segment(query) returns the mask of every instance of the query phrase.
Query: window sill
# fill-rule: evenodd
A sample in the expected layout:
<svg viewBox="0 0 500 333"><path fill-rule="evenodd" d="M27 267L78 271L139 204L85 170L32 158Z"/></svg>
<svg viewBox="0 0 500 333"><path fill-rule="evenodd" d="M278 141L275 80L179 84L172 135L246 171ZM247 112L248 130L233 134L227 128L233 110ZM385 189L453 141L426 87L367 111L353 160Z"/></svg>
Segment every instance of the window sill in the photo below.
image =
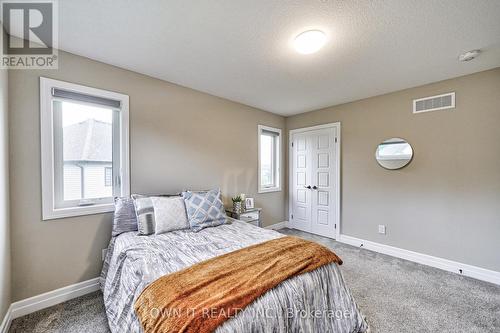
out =
<svg viewBox="0 0 500 333"><path fill-rule="evenodd" d="M75 207L56 209L50 209L43 212L43 221L48 220L64 218L80 216L91 215L112 212L114 211L114 203L107 203L105 204L95 205L89 206Z"/></svg>
<svg viewBox="0 0 500 333"><path fill-rule="evenodd" d="M264 193L279 192L281 191L281 187L274 187L270 188L260 188L258 189L258 193Z"/></svg>

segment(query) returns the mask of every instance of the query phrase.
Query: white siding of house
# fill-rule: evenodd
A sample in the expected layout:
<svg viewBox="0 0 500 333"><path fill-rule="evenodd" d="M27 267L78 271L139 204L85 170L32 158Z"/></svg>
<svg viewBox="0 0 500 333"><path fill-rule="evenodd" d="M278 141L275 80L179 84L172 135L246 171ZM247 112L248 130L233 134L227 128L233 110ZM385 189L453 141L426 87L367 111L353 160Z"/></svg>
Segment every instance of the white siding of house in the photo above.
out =
<svg viewBox="0 0 500 333"><path fill-rule="evenodd" d="M112 196L112 186L105 186L105 168L113 166L111 163L107 164L95 163L97 164L84 164L84 191L85 199L103 198ZM64 169L64 200L77 200L81 199L81 168L73 164L65 164Z"/></svg>
<svg viewBox="0 0 500 333"><path fill-rule="evenodd" d="M71 164L64 164L64 200L76 200L81 199L81 168L75 165Z"/></svg>
<svg viewBox="0 0 500 333"><path fill-rule="evenodd" d="M112 186L105 186L105 167L111 167L111 164L87 164L84 169L85 189L85 197L89 199L94 198L112 197Z"/></svg>

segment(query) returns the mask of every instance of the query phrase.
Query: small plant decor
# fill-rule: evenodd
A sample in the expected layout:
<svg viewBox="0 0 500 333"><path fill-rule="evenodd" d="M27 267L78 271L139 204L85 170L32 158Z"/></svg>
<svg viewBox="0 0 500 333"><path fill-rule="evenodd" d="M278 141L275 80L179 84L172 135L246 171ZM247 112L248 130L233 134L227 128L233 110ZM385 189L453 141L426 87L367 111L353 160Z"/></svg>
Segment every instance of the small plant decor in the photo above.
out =
<svg viewBox="0 0 500 333"><path fill-rule="evenodd" d="M242 209L242 204L243 200L240 195L239 195L232 198L233 206L233 211L236 213L241 213Z"/></svg>

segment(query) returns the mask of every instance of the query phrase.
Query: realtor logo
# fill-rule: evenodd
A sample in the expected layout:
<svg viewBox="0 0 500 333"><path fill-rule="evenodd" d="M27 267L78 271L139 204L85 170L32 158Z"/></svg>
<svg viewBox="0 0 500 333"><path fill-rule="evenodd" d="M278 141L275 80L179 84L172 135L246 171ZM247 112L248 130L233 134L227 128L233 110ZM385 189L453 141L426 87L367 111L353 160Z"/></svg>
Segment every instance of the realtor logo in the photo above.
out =
<svg viewBox="0 0 500 333"><path fill-rule="evenodd" d="M1 16L5 33L2 34L2 55L0 67L14 69L38 69L42 68L51 69L57 68L57 7L57 2L54 0L38 1L23 0L3 0L1 2Z"/></svg>

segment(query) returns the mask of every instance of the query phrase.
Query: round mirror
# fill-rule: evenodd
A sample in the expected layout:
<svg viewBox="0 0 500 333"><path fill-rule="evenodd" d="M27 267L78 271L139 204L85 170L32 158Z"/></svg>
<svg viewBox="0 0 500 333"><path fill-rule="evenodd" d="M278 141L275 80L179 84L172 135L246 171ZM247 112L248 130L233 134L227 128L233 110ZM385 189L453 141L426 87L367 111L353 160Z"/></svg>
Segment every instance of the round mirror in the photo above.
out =
<svg viewBox="0 0 500 333"><path fill-rule="evenodd" d="M379 144L376 150L375 156L378 163L384 168L391 170L399 169L402 168L411 162L413 155L413 150L410 144L406 140L399 138L391 138Z"/></svg>

